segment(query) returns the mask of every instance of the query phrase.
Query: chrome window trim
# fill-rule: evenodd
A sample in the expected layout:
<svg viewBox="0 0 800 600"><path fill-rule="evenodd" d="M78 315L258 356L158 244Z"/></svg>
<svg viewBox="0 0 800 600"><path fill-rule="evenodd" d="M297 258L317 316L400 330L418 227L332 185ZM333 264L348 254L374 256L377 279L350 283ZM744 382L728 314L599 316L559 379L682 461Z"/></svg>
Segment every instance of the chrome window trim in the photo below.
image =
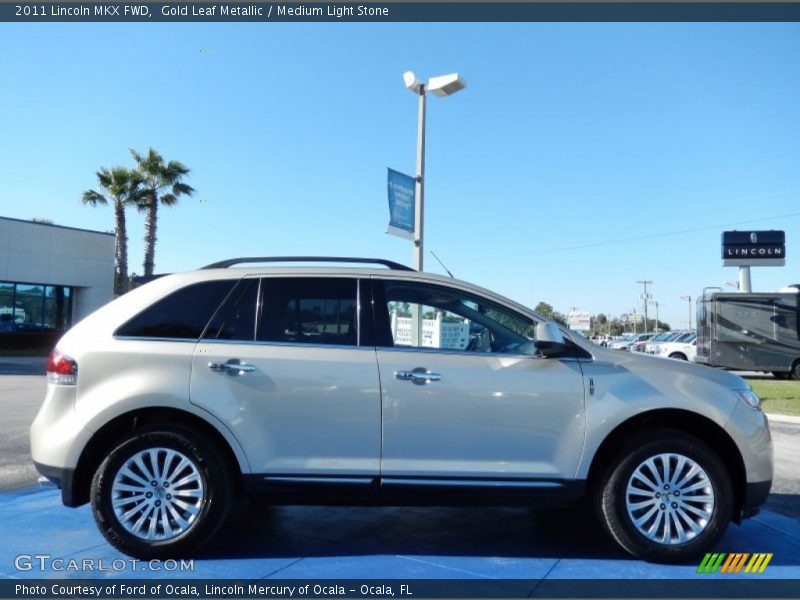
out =
<svg viewBox="0 0 800 600"><path fill-rule="evenodd" d="M456 355L476 357L502 357L523 358L535 360L544 360L546 357L527 354L491 352L469 352L461 350L443 349L407 346L376 346L376 350L392 352L405 352L412 353L417 352L425 354L433 354ZM577 357L570 356L556 357L557 360L568 361L579 361Z"/></svg>
<svg viewBox="0 0 800 600"><path fill-rule="evenodd" d="M202 343L236 345L270 346L281 347L298 347L320 349L345 349L366 350L375 351L375 346L366 346L331 344L321 344L297 342L258 341L240 340L229 340L203 339L197 341Z"/></svg>
<svg viewBox="0 0 800 600"><path fill-rule="evenodd" d="M182 338L160 337L138 336L127 336L115 335L112 337L116 340L135 341L152 341L173 342L196 343L202 338Z"/></svg>

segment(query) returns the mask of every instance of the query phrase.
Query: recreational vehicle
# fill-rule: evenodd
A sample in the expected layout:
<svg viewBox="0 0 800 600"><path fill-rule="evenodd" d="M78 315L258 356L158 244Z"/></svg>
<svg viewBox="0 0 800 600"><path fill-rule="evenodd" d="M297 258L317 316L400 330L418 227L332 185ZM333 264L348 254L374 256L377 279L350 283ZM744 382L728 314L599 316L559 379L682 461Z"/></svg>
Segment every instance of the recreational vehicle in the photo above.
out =
<svg viewBox="0 0 800 600"><path fill-rule="evenodd" d="M800 291L797 286L791 286L774 293L727 293L719 292L705 293L697 300L697 353L696 362L712 366L734 369L772 372L776 378L800 379L800 320L798 314Z"/></svg>

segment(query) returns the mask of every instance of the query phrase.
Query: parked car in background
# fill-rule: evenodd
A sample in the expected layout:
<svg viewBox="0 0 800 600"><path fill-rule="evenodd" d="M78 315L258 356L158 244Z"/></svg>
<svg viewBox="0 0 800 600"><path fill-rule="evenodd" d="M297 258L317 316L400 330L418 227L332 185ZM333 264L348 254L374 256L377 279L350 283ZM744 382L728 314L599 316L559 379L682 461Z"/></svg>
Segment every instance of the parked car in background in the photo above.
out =
<svg viewBox="0 0 800 600"><path fill-rule="evenodd" d="M669 342L689 342L693 340L696 335L693 331L678 330L676 331L671 331L656 335L645 345L645 353L650 354L658 354L658 348L661 344Z"/></svg>
<svg viewBox="0 0 800 600"><path fill-rule="evenodd" d="M695 334L690 341L684 342L677 341L661 344L658 348L658 356L686 361L694 362L697 354L697 340Z"/></svg>
<svg viewBox="0 0 800 600"><path fill-rule="evenodd" d="M629 350L635 352L644 352L644 348L646 343L656 334L653 333L647 333L643 334L639 334L629 346Z"/></svg>
<svg viewBox="0 0 800 600"><path fill-rule="evenodd" d="M618 350L623 346L629 342L633 334L623 334L610 342L607 347L611 349Z"/></svg>
<svg viewBox="0 0 800 600"><path fill-rule="evenodd" d="M612 336L608 335L598 335L590 338L593 342L602 347L607 347L613 340Z"/></svg>
<svg viewBox="0 0 800 600"><path fill-rule="evenodd" d="M672 339L676 336L676 332L667 331L665 332L657 333L652 337L645 343L643 351L648 354L653 354L655 348L660 342L665 341Z"/></svg>
<svg viewBox="0 0 800 600"><path fill-rule="evenodd" d="M616 350L627 350L632 343L636 340L638 334L634 334L625 334L620 337L614 341L609 345L610 348Z"/></svg>

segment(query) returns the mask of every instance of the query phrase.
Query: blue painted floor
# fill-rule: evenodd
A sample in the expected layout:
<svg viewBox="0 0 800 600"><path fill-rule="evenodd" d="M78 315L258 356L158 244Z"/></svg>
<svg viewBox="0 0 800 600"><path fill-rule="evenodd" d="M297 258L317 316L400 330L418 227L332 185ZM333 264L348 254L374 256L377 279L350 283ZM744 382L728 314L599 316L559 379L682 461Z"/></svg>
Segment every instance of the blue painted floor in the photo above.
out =
<svg viewBox="0 0 800 600"><path fill-rule="evenodd" d="M27 489L0 494L0 578L101 578L106 577L159 578L396 579L486 579L490 580L577 579L667 579L750 578L754 575L697 575L695 566L669 566L650 564L631 558L616 547L590 515L575 509L477 508L255 507L231 525L195 560L193 572L154 572L130 569L91 573L32 569L24 572L14 568L17 554L46 554L53 558L102 560L107 564L125 557L105 542L95 526L88 505L74 510L62 506L58 490ZM770 552L775 554L763 577L774 579L800 579L800 522L766 511L740 526L732 525L716 549L720 552Z"/></svg>

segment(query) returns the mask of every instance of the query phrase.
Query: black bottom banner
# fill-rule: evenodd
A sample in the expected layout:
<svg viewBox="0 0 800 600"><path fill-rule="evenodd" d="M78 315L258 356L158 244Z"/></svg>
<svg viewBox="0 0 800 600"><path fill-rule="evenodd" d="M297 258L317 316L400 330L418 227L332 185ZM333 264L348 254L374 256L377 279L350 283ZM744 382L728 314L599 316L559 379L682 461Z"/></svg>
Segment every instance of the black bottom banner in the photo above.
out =
<svg viewBox="0 0 800 600"><path fill-rule="evenodd" d="M80 580L60 579L0 580L0 598L39 598L43 599L66 598L86 599L93 598L171 598L232 599L347 598L517 598L533 597L542 598L671 598L675 597L714 598L797 598L800 590L800 580L789 579L725 580L714 577L706 580L558 580L528 580L450 579L428 580L255 580L211 579L183 580L88 579Z"/></svg>

